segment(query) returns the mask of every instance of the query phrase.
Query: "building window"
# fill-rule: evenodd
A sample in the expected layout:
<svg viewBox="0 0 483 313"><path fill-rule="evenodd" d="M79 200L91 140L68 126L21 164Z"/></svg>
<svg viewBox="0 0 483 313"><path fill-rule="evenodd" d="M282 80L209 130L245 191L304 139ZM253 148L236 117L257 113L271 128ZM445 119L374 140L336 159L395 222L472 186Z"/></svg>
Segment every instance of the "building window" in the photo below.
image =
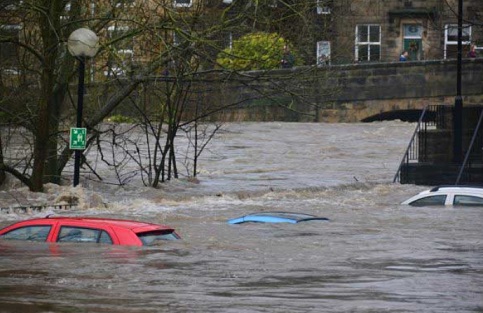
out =
<svg viewBox="0 0 483 313"><path fill-rule="evenodd" d="M172 36L173 42L173 46L179 46L186 42L186 41L185 37L183 33L179 33L175 31Z"/></svg>
<svg viewBox="0 0 483 313"><path fill-rule="evenodd" d="M423 26L418 24L403 24L403 50L408 51L408 60L413 61L419 60L423 59L422 38Z"/></svg>
<svg viewBox="0 0 483 313"><path fill-rule="evenodd" d="M226 32L221 35L221 38L220 43L223 49L227 49L232 50L233 46L233 33L231 32Z"/></svg>
<svg viewBox="0 0 483 313"><path fill-rule="evenodd" d="M380 25L357 25L356 30L355 55L355 59L361 62L374 61L380 61L381 41L381 29Z"/></svg>
<svg viewBox="0 0 483 313"><path fill-rule="evenodd" d="M321 14L325 15L327 14L331 14L331 8L329 5L327 0L317 0L317 14Z"/></svg>
<svg viewBox="0 0 483 313"><path fill-rule="evenodd" d="M112 7L121 8L126 8L133 7L135 4L135 0L110 0L111 5Z"/></svg>
<svg viewBox="0 0 483 313"><path fill-rule="evenodd" d="M174 5L177 7L191 7L192 5L192 1L190 0L174 0Z"/></svg>
<svg viewBox="0 0 483 313"><path fill-rule="evenodd" d="M61 20L66 21L69 19L71 10L71 4L69 1L64 7L62 14L60 17Z"/></svg>
<svg viewBox="0 0 483 313"><path fill-rule="evenodd" d="M19 39L21 27L20 25L0 25L0 37L6 41L0 42L0 63L2 69L10 73L17 73L18 67L18 47L17 43Z"/></svg>
<svg viewBox="0 0 483 313"><path fill-rule="evenodd" d="M457 58L458 32L458 25L454 24L445 25L445 34L444 59L451 58ZM464 56L468 50L471 43L472 26L468 25L463 25L462 32L462 43L464 51Z"/></svg>
<svg viewBox="0 0 483 313"><path fill-rule="evenodd" d="M130 34L129 35L130 29L128 26L121 26L117 25L108 27L108 34L111 44L114 49L114 55L110 58L109 63L109 67L108 71L105 71L105 75L108 76L113 75L118 76L122 76L126 75L129 70L130 72L130 66L132 63L133 55L133 51L134 47L132 38Z"/></svg>
<svg viewBox="0 0 483 313"><path fill-rule="evenodd" d="M23 4L23 0L2 0L4 1L0 1L0 11L5 10L17 10Z"/></svg>
<svg viewBox="0 0 483 313"><path fill-rule="evenodd" d="M129 33L131 29L127 26L111 26L107 28L110 41L112 46L116 49L117 53L129 54L133 55L133 41L131 36Z"/></svg>
<svg viewBox="0 0 483 313"><path fill-rule="evenodd" d="M320 41L318 42L317 43L317 66L323 66L328 65L330 64L331 52L331 48L330 41Z"/></svg>

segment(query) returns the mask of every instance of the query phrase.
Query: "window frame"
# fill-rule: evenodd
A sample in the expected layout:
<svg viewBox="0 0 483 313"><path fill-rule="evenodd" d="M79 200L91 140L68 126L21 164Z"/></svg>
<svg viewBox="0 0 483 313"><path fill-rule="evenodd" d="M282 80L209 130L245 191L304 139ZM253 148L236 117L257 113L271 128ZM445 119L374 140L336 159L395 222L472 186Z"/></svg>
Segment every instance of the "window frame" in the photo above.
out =
<svg viewBox="0 0 483 313"><path fill-rule="evenodd" d="M381 49L382 29L380 24L357 24L355 31L355 59L359 62L379 62L381 59ZM379 51L379 56L378 60L371 60L371 46L377 46ZM360 27L366 27L367 35L367 41L359 41L359 37ZM359 49L362 46L367 46L367 60L360 60ZM378 27L378 41L371 41L371 33L370 31L371 27Z"/></svg>
<svg viewBox="0 0 483 313"><path fill-rule="evenodd" d="M22 24L0 24L0 32L5 30L5 34L11 32L13 38L14 31L16 31L16 37L20 42L20 33L23 28ZM19 50L18 52L18 47L15 43L11 42L4 42L0 44L1 45L10 45L14 51L5 58L3 54L0 54L2 61L6 59L8 60L14 58L18 58ZM1 61L2 67L0 70L8 74L19 74L19 67L17 62L13 62L15 66L4 66ZM0 51L4 49L3 47ZM8 36L10 35L5 35Z"/></svg>
<svg viewBox="0 0 483 313"><path fill-rule="evenodd" d="M124 67L123 64L126 60L132 62L134 57L134 48L135 46L133 38L129 38L130 43L128 49L125 49L125 47L116 47L116 44L113 45L117 54L124 55L120 63L115 61L113 65L109 65L109 69L104 71L104 76L108 76L113 75L117 77L122 76L126 76L130 70L128 67ZM109 40L114 38L113 34L116 34L128 32L131 30L131 27L124 25L112 25L107 28L108 35ZM124 39L120 41L122 43Z"/></svg>
<svg viewBox="0 0 483 313"><path fill-rule="evenodd" d="M317 59L316 62L317 66L321 66L330 65L331 63L331 41L318 41L316 45L317 45L316 50L316 55Z"/></svg>
<svg viewBox="0 0 483 313"><path fill-rule="evenodd" d="M124 33L129 31L131 29L129 26L123 25L112 25L107 28L108 34L109 39L113 39L113 38L112 34L116 32L120 32ZM134 43L132 40L130 44L130 49L117 49L117 46L116 49L117 53L126 54L130 54L132 57L134 53Z"/></svg>
<svg viewBox="0 0 483 313"><path fill-rule="evenodd" d="M24 3L24 1L23 0L19 0L17 1L11 1L12 3L9 3L4 6L4 9L9 11L18 10ZM17 2L18 3L13 3L15 2Z"/></svg>
<svg viewBox="0 0 483 313"><path fill-rule="evenodd" d="M448 195L446 194L440 194L438 195L431 195L422 197L413 201L409 203L409 205L417 207L426 206L443 206L447 203L446 202ZM429 199L436 199L436 198L444 200L442 201L444 202L439 201L438 203L433 203L423 202L426 201Z"/></svg>
<svg viewBox="0 0 483 313"><path fill-rule="evenodd" d="M15 228L0 236L3 240L12 240L31 241L42 242L46 242L52 230L52 225L50 224L41 225L37 224L38 225L28 225ZM47 229L47 231L45 237L43 240L35 239L27 239L31 237L31 234L29 237L25 238L9 238L8 235L16 232L23 231L27 231L28 229L32 229L35 228L41 228L36 233L36 234L42 231Z"/></svg>
<svg viewBox="0 0 483 313"><path fill-rule="evenodd" d="M136 5L135 0L126 0L116 3L116 8L130 8L135 6Z"/></svg>
<svg viewBox="0 0 483 313"><path fill-rule="evenodd" d="M453 206L483 206L483 198L478 196L462 194L455 194L453 197ZM456 203L462 200L466 202L462 203ZM465 201L472 201L477 200L477 201L469 203Z"/></svg>
<svg viewBox="0 0 483 313"><path fill-rule="evenodd" d="M155 242L160 241L164 242L167 241L179 240L180 238L178 234L176 233L174 229L170 229L168 230L157 230L138 233L136 233L136 235L140 241L141 241L143 246L151 246L155 244Z"/></svg>
<svg viewBox="0 0 483 313"><path fill-rule="evenodd" d="M112 237L105 229L89 227L72 225L61 225L59 228L58 235L57 233L57 238L55 238L55 242L65 242L86 243L108 244L113 245L114 243ZM73 230L80 230L82 235L82 230L93 231L98 232L97 236L95 241L85 240L62 240L63 238L68 237L68 235L62 236L61 237L63 229L67 231L65 232L69 232ZM101 242L101 239L105 233L108 237L110 239L110 243L108 242ZM86 235L85 237L81 237L81 239L84 238L88 238Z"/></svg>
<svg viewBox="0 0 483 313"><path fill-rule="evenodd" d="M458 45L458 41L456 40L448 40L449 32L450 29L456 29L457 32L458 30L458 24L445 24L444 27L444 59L447 59L448 50L448 46L454 46ZM469 30L468 31L468 40L463 40L464 36L463 37L462 40L462 45L470 45L472 42L472 26L469 24L464 24L462 25L463 29L463 35L464 35L465 29Z"/></svg>
<svg viewBox="0 0 483 313"><path fill-rule="evenodd" d="M188 8L192 6L193 4L193 0L189 0L189 3L178 3L178 0L173 0L173 5L176 7L181 8L183 7Z"/></svg>
<svg viewBox="0 0 483 313"><path fill-rule="evenodd" d="M318 15L330 15L332 10L330 6L328 4L326 0L323 2L325 3L320 3L322 2L321 0L317 0L316 6L316 10Z"/></svg>

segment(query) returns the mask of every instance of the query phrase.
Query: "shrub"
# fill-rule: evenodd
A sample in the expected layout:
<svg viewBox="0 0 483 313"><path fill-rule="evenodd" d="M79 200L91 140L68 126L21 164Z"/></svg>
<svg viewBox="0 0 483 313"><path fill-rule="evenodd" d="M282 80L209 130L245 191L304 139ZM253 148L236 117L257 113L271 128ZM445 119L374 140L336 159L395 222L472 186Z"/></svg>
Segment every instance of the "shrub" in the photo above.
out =
<svg viewBox="0 0 483 313"><path fill-rule="evenodd" d="M257 33L248 34L233 42L232 48L227 48L218 54L217 58L217 62L222 68L237 70L250 70L273 69L280 67L284 51L284 47L286 46L290 47L290 45L286 40L275 33L269 33L259 32ZM291 49L290 50L296 61L296 52Z"/></svg>

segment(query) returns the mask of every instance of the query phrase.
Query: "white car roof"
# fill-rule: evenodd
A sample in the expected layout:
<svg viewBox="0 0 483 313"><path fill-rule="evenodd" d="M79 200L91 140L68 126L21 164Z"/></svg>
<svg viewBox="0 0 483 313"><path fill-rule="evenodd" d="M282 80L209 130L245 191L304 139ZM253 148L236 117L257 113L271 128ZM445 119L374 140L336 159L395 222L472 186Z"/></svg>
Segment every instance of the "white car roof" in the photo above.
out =
<svg viewBox="0 0 483 313"><path fill-rule="evenodd" d="M483 197L483 186L438 186L427 190L423 191L416 195L402 202L402 204L409 204L416 200L427 196L434 195L458 194L463 195L472 195L480 197Z"/></svg>
<svg viewBox="0 0 483 313"><path fill-rule="evenodd" d="M483 185L482 187L476 186L438 186L424 192L431 193L440 191L443 192L447 192L468 193L479 194L483 194Z"/></svg>

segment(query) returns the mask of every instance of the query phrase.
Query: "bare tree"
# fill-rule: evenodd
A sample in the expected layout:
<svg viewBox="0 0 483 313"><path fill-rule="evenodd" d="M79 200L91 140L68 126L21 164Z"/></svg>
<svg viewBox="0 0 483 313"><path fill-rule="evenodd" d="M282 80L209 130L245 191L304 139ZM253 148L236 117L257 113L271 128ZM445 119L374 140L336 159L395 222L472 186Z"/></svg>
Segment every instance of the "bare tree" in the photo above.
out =
<svg viewBox="0 0 483 313"><path fill-rule="evenodd" d="M96 58L87 64L88 75L95 83L88 83L86 97L87 103L84 122L89 131L89 151L97 150L102 159L116 170L119 183L126 183L136 172L123 166L129 160L137 160L148 185L156 187L160 182L179 177L177 154L177 135L181 130L189 138L183 160L193 168L186 171L188 176L196 176L198 157L220 126L206 127L205 121L226 109L258 99L266 99L295 112L294 99L316 107L315 101L308 96L307 88L313 88L320 79L326 79L327 75L319 76L315 66L293 73L281 73L277 76L268 75L266 71L251 73L228 71L217 66L216 55L227 46L230 40L250 31L275 31L297 43L303 52L314 36L313 15L316 1L278 1L276 11L273 7L274 1L235 1L228 6L212 1L193 1L191 8L175 7L172 0L129 1L125 0L79 1L57 0L23 0L8 9L1 22L19 25L17 34L0 36L0 42L14 45L17 73L12 75L11 86L2 89L2 95L9 95L0 110L13 129L33 137L31 150L26 148L19 163L10 162L13 151L4 141L0 170L12 174L34 191L41 191L45 182L60 183L63 171L73 154L67 144L66 130L72 122L75 110L75 102L69 85L76 78L76 61L67 51L65 42L72 31L80 27L89 27L102 37L102 47ZM115 127L107 128L101 123L112 114L132 115L137 124L143 127L148 146L144 160L125 147L127 142L141 150L125 131ZM102 181L94 166L84 157L82 165ZM249 95L240 95L229 91L237 89L236 84L252 90ZM314 52L307 52L303 57L307 63L314 59ZM207 106L207 96L210 92L215 96ZM123 157L115 152L124 151ZM111 143L106 151L106 142Z"/></svg>

